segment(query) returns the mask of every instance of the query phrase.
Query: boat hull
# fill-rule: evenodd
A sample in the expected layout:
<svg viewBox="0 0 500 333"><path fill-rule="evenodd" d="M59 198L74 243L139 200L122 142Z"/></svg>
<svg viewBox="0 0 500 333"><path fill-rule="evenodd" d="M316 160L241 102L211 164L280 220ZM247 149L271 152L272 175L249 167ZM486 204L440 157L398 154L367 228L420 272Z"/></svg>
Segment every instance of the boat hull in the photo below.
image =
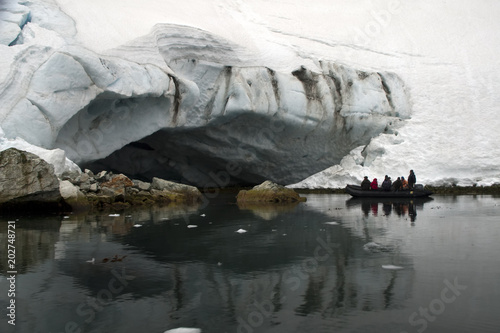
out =
<svg viewBox="0 0 500 333"><path fill-rule="evenodd" d="M360 186L354 185L347 185L345 189L346 193L347 193L354 197L380 198L414 198L427 197L433 193L430 191L424 189L412 190L390 191L385 191L381 189L375 190L362 190Z"/></svg>

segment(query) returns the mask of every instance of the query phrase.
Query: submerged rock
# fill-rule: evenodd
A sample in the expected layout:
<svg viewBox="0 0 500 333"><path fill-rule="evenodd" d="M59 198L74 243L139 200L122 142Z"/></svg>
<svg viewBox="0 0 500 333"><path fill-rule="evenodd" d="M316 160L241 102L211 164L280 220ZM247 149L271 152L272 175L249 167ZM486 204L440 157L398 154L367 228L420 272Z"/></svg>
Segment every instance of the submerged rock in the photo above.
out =
<svg viewBox="0 0 500 333"><path fill-rule="evenodd" d="M17 148L11 148L0 152L0 205L12 207L41 208L48 209L52 207L57 207L61 202L61 196L59 190L59 181L54 172L54 167L38 156L34 154L16 149Z"/></svg>
<svg viewBox="0 0 500 333"><path fill-rule="evenodd" d="M287 188L281 185L274 183L270 181L266 181L261 184L254 187L250 190L241 190L236 197L239 204L250 203L291 203L302 202L306 201L306 198L302 197L292 189Z"/></svg>

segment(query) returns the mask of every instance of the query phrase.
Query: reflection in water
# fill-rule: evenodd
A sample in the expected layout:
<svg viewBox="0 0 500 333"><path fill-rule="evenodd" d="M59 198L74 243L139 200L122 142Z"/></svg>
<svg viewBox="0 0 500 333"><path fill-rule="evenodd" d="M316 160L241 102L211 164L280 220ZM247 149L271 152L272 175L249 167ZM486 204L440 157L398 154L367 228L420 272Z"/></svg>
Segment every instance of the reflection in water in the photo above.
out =
<svg viewBox="0 0 500 333"><path fill-rule="evenodd" d="M262 218L266 220L271 220L279 216L280 214L293 212L295 208L300 202L286 203L282 203L278 204L274 203L256 203L238 202L237 205L242 210L248 210L253 212L257 216Z"/></svg>
<svg viewBox="0 0 500 333"><path fill-rule="evenodd" d="M409 217L411 222L415 222L417 215L417 209L419 210L423 209L424 203L432 201L433 199L429 197L423 198L352 198L346 201L346 205L349 207L354 207L360 205L365 216L371 215L378 216L379 208L380 204L382 206L383 216L390 216L393 212L400 218L404 218Z"/></svg>
<svg viewBox="0 0 500 333"><path fill-rule="evenodd" d="M48 221L19 219L18 257L24 262L18 277L19 294L17 300L20 320L15 332L61 332L71 320L83 332L135 332L143 330L162 332L177 327L199 327L204 332L365 332L412 331L407 318L419 307L440 294L433 285L442 285L443 277L452 281L455 275L472 289L474 280L467 280L466 262L477 251L485 251L485 247L467 247L467 256L449 263L457 249L446 250L456 242L427 243L433 239L429 234L445 237L450 234L444 223L429 223L433 213L462 214L451 209L424 209L424 202L387 202L359 200L346 200L345 196L309 196L307 203L284 209L242 209L225 198L213 202L201 211L195 210L172 211L159 209L79 216L55 217ZM438 319L441 324L452 324L457 320L453 311L466 311L470 303L480 308L482 317L495 303L468 302L464 297ZM419 228L411 228L405 223L397 223L406 217L411 219L413 210L419 212ZM128 277L119 291L116 284L109 284L117 276ZM497 245L487 240L496 233L486 229L483 244ZM3 245L6 235L5 224L0 224L0 239ZM116 255L124 260L102 263L102 258L112 258ZM475 233L460 237L476 237L482 228L475 223ZM432 263L433 257L441 253L446 260ZM390 265L401 266L401 270L385 270ZM249 231L245 235L235 232L241 227ZM490 268L494 277L500 274L498 268ZM0 326L1 332L13 332L9 327ZM456 271L446 271L456 261ZM491 315L488 323L492 326L496 317ZM89 258L96 258L95 264L87 263ZM5 300L0 298L0 307L6 306ZM468 244L473 240L466 239L461 243ZM494 210L487 215L498 216Z"/></svg>
<svg viewBox="0 0 500 333"><path fill-rule="evenodd" d="M55 255L55 245L59 238L59 232L61 225L61 217L54 218L44 218L37 221L16 221L15 237L15 253L16 269L19 274L26 273L31 267L40 262L54 259ZM2 247L1 252L6 251L8 242L7 223L0 223L0 243ZM5 272L12 269L7 269L6 255L1 257L0 264L0 272Z"/></svg>
<svg viewBox="0 0 500 333"><path fill-rule="evenodd" d="M392 302L391 301L393 295L394 295L393 291L395 284L397 272L392 272L392 276L389 283L387 287L383 292L385 297L384 298L385 304L384 308L386 309L389 308Z"/></svg>

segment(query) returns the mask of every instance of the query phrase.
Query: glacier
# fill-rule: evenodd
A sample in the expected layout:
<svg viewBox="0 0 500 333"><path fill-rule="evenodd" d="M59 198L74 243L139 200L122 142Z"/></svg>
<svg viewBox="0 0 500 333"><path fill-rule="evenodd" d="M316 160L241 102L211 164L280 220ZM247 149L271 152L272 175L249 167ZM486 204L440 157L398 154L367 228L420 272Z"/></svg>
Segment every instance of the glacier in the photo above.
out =
<svg viewBox="0 0 500 333"><path fill-rule="evenodd" d="M416 170L418 182L436 185L489 185L500 182L500 149L498 145L499 65L495 52L500 38L498 34L500 6L494 1L444 3L391 1L316 0L308 5L298 1L185 1L181 3L147 0L138 5L132 0L74 2L63 0L36 0L28 2L11 0L3 2L0 12L0 150L12 146L29 148L51 158L59 174L65 171L75 172L76 166L117 170L137 178L159 177L207 187L259 183L266 179L299 188L343 187L348 182L358 182L364 175L381 178L386 174L406 176L410 169Z"/></svg>

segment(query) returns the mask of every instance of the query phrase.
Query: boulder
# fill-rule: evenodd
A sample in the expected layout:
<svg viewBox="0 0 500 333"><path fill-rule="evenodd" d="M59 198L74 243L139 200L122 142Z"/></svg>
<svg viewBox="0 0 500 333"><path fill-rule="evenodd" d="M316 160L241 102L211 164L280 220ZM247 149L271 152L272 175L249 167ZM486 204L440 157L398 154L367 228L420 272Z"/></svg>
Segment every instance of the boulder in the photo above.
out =
<svg viewBox="0 0 500 333"><path fill-rule="evenodd" d="M15 208L19 208L24 207L36 209L36 208L49 209L58 206L61 202L61 197L59 189L59 181L54 172L54 167L38 156L34 154L13 148L10 148L0 152L0 205Z"/></svg>
<svg viewBox="0 0 500 333"><path fill-rule="evenodd" d="M106 181L106 175L107 177L108 172L103 170L103 171L100 172L95 175L95 179L98 181L102 182Z"/></svg>
<svg viewBox="0 0 500 333"><path fill-rule="evenodd" d="M110 180L105 182L100 185L101 189L104 195L108 196L113 197L118 200L123 201L125 197L126 193L126 188L129 187L134 186L133 182L126 176L122 174L114 175Z"/></svg>
<svg viewBox="0 0 500 333"><path fill-rule="evenodd" d="M242 190L238 193L237 198L238 204L245 203L293 203L306 201L306 198L302 197L292 189L283 186L270 181L266 181L261 184L254 187L250 190Z"/></svg>
<svg viewBox="0 0 500 333"><path fill-rule="evenodd" d="M91 184L88 191L90 192L94 192L94 193L98 191L99 189L99 187L97 183L92 183L94 184Z"/></svg>
<svg viewBox="0 0 500 333"><path fill-rule="evenodd" d="M134 187L139 190L144 191L149 191L151 188L151 183L146 182L138 180L133 180Z"/></svg>
<svg viewBox="0 0 500 333"><path fill-rule="evenodd" d="M84 172L86 174L90 177L88 178L93 178L95 177L94 173L90 170L89 169L85 169Z"/></svg>
<svg viewBox="0 0 500 333"><path fill-rule="evenodd" d="M85 195L80 191L78 187L74 185L69 181L64 180L59 183L59 188L61 196L66 204L70 206L73 211L85 210L89 208L89 203Z"/></svg>
<svg viewBox="0 0 500 333"><path fill-rule="evenodd" d="M156 196L160 196L168 197L171 201L178 202L186 202L184 203L195 202L201 200L202 196L201 192L196 187L188 185L182 184L177 183L165 180L160 178L154 177L151 184L151 192Z"/></svg>
<svg viewBox="0 0 500 333"><path fill-rule="evenodd" d="M134 183L126 176L122 174L117 174L119 175L114 175L110 180L101 184L101 187L122 188L133 186L134 186Z"/></svg>

